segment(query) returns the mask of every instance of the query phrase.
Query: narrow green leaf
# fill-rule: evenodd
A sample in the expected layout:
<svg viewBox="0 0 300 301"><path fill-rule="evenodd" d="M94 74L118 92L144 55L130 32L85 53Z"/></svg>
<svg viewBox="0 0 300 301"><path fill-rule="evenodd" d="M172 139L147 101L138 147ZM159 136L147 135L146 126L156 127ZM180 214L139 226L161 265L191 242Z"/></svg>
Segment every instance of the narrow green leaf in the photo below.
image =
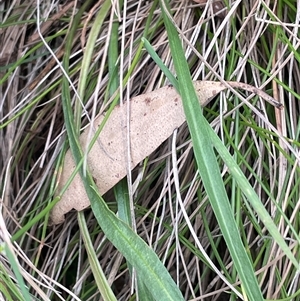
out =
<svg viewBox="0 0 300 301"><path fill-rule="evenodd" d="M223 235L246 293L249 300L256 301L263 300L262 294L253 270L252 264L243 246L234 218L224 186L217 161L213 149L211 135L215 135L210 129L203 116L196 93L193 86L188 66L177 31L171 20L169 19L168 14L169 8L166 9L167 4L161 0L161 5L164 21L167 31L172 55L179 84L179 91L182 98L185 113L193 144L194 151L198 168L200 174L206 191Z"/></svg>
<svg viewBox="0 0 300 301"><path fill-rule="evenodd" d="M81 66L82 67L80 72L78 88L78 93L82 99L84 95L86 88L86 83L92 57L94 51L97 38L102 27L102 25L112 5L110 0L103 1L103 3L96 17L92 27L89 33L88 39L87 41ZM80 126L81 113L80 104L79 102L76 111L76 124Z"/></svg>
<svg viewBox="0 0 300 301"><path fill-rule="evenodd" d="M9 247L5 243L5 252L11 265L12 269L14 273L18 284L20 288L20 290L22 294L22 300L29 301L31 300L30 294L29 293L28 288L25 284L24 280L19 269L20 264L17 262L15 257L12 253Z"/></svg>
<svg viewBox="0 0 300 301"><path fill-rule="evenodd" d="M142 39L142 41L146 49L151 57L154 61L164 73L174 87L178 90L178 82L176 78L175 77L161 60L158 55L153 48L149 42L144 36Z"/></svg>
<svg viewBox="0 0 300 301"><path fill-rule="evenodd" d="M98 288L104 301L117 301L117 300L111 289L110 285L108 283L104 273L101 267L94 249L94 247L90 237L90 234L87 227L85 218L83 212L78 212L78 219L80 230L88 256L90 265Z"/></svg>

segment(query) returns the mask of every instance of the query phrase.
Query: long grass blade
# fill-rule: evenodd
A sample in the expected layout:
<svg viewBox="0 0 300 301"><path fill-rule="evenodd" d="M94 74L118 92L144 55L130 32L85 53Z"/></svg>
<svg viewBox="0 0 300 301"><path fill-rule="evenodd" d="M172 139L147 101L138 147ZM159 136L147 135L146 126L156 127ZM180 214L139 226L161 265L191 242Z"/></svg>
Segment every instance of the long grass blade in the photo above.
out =
<svg viewBox="0 0 300 301"><path fill-rule="evenodd" d="M114 294L113 293L111 288L99 263L97 256L95 252L93 244L91 240L90 236L86 223L85 217L83 212L78 212L78 220L81 233L88 256L91 268L100 293L104 301L115 301L117 300Z"/></svg>
<svg viewBox="0 0 300 301"><path fill-rule="evenodd" d="M203 116L196 93L193 86L188 66L177 31L169 17L168 9L165 7L168 5L161 0L161 5L164 21L167 31L172 55L179 84L179 91L182 98L183 104L188 126L191 134L194 150L199 172L221 230L243 285L246 293L249 300L256 301L263 300L262 294L259 287L254 273L252 264L242 243L239 233L229 202L222 179L217 161L213 149L211 135L216 135L209 130L208 125Z"/></svg>

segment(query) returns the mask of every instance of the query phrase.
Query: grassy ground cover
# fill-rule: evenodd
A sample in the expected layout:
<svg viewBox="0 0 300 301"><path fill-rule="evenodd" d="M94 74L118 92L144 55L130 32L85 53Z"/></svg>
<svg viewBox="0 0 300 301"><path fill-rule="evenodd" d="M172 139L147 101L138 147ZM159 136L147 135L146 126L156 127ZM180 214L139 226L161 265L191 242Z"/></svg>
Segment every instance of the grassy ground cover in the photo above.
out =
<svg viewBox="0 0 300 301"><path fill-rule="evenodd" d="M294 1L232 1L224 0L223 6L208 2L148 1L17 1L0 1L0 174L1 178L0 253L0 299L9 300L299 300L299 127L299 9ZM118 103L126 103L131 97L155 90L172 82L182 97L187 122L105 195L99 195L94 179L82 161L85 150L78 142L80 131L100 112L109 112ZM55 194L67 148L72 151L92 206L83 212L69 212L61 225L51 225L50 211L59 199ZM201 110L191 80L232 81L246 83L268 94L284 105L284 109L277 109L260 97L244 90L231 88L221 93L206 107Z"/></svg>

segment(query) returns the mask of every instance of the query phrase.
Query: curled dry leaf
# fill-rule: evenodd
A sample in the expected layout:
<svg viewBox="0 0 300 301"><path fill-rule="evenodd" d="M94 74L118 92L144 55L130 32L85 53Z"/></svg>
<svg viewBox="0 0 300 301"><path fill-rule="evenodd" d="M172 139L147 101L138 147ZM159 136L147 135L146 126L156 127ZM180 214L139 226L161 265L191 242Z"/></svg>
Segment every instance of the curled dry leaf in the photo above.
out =
<svg viewBox="0 0 300 301"><path fill-rule="evenodd" d="M130 102L130 126L131 166L133 168L156 149L172 134L174 130L185 122L185 116L180 96L172 86L166 86L155 91L132 98ZM126 176L126 144L125 140L127 128L125 123L126 117L126 106L117 106L112 112L100 134L98 140L94 145L89 154L87 162L101 195L105 193ZM68 188L51 212L51 217L52 223L57 224L64 221L64 215L72 209L82 210L88 207L90 203L79 174L77 174ZM213 97L226 88L226 86L219 82L205 81L197 81L194 84L201 105L205 106ZM58 194L70 177L75 168L75 164L70 149L66 154L63 170L58 187ZM275 105L279 107L270 96L256 88L246 84L231 82L227 83L233 87L241 88L258 94ZM81 145L87 145L89 128L80 137ZM96 129L101 123L105 116L101 115L93 122Z"/></svg>

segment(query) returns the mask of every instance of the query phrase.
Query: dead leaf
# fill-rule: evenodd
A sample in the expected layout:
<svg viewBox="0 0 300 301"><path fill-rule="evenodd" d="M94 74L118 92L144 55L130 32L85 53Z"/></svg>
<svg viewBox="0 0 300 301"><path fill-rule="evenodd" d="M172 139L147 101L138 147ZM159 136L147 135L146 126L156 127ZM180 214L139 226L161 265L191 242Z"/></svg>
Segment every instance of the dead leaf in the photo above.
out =
<svg viewBox="0 0 300 301"><path fill-rule="evenodd" d="M172 86L166 86L155 91L132 98L130 102L130 126L131 166L133 168L162 144L168 137L172 135L173 131L185 122L185 115L183 109L181 98ZM105 193L126 176L126 152L125 147L126 127L125 123L126 117L126 106L116 106L101 132L97 142L94 145L88 156L88 165L101 195ZM64 215L72 209L82 210L88 207L90 203L79 174L77 174L65 193L62 196L60 201L56 204L51 213L51 217L52 223L57 224L64 221ZM211 99L227 87L223 84L219 82L205 81L196 81L194 85L202 106L207 105ZM75 164L70 149L66 155L63 169L58 187L58 193L64 185L65 185L75 168ZM267 94L258 89L246 84L233 82L227 82L233 87L242 88L251 92L258 94L272 103L279 107L281 106ZM87 145L89 128L80 137L81 145ZM94 127L96 128L100 125L104 117L102 114L95 120Z"/></svg>

